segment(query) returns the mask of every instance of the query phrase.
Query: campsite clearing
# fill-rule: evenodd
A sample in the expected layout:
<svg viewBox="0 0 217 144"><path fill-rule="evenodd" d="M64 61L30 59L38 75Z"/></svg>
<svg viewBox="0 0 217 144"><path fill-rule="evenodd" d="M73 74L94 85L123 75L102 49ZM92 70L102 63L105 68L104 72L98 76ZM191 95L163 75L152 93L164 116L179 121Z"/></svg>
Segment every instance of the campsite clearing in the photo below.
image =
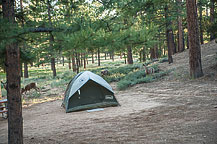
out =
<svg viewBox="0 0 217 144"><path fill-rule="evenodd" d="M176 70L165 78L155 82L137 85L124 91L117 91L115 82L111 84L117 99L121 106L119 107L110 107L106 108L102 111L90 112L83 111L70 113L65 113L65 111L61 106L62 100L57 100L33 105L23 109L24 127L24 144L31 144L39 143L50 144L58 143L65 144L87 144L91 143L98 144L115 143L158 144L217 144L217 108L217 64L215 59L216 49L217 45L213 42L202 46L202 59L205 76L196 80L192 80L188 78L188 50L180 54L174 55L174 64L162 63L159 67L164 70L174 68ZM7 143L7 121L0 118L0 143Z"/></svg>

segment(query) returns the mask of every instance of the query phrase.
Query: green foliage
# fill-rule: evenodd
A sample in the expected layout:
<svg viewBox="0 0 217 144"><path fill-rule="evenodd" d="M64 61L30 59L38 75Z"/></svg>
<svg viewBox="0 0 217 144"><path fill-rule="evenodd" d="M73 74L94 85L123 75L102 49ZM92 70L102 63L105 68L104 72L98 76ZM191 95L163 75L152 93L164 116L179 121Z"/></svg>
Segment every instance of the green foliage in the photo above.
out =
<svg viewBox="0 0 217 144"><path fill-rule="evenodd" d="M136 76L136 79L140 79L144 77L145 77L145 70L140 68L142 67L142 66L141 62L140 64L128 65L122 66L115 68L109 69L107 66L108 72L109 70L109 75L104 76L103 78L108 82L118 82L123 80L124 81L128 81L128 80L133 82ZM155 69L155 72L158 72L159 70L157 65L152 65L151 67ZM102 68L97 70L98 72L106 68ZM147 63L146 64L147 66Z"/></svg>
<svg viewBox="0 0 217 144"><path fill-rule="evenodd" d="M156 80L159 79L164 76L168 74L170 71L161 72L157 73L155 73L151 75L144 76L144 71L138 71L133 73L132 73L126 76L126 78L125 76L123 80L121 80L117 83L117 87L119 90L123 90L134 85L142 83L148 83Z"/></svg>

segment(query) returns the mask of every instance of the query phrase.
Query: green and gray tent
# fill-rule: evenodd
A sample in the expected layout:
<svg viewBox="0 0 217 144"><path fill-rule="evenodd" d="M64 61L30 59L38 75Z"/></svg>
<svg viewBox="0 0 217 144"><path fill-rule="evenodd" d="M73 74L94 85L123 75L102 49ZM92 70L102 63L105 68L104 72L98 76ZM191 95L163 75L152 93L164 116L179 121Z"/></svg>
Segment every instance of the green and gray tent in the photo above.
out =
<svg viewBox="0 0 217 144"><path fill-rule="evenodd" d="M67 88L65 92L65 96L62 105L65 108L66 112L70 112L82 110L95 108L102 107L114 106L118 106L119 104L114 95L114 93L111 86L101 77L89 71L85 71L76 75L69 83Z"/></svg>

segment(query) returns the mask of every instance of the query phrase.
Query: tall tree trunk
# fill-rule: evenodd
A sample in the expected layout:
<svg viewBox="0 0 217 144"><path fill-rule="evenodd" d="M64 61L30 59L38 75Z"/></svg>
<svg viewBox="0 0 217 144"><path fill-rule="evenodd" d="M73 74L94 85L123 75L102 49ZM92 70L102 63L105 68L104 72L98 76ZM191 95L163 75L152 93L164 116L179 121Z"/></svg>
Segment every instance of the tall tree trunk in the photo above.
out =
<svg viewBox="0 0 217 144"><path fill-rule="evenodd" d="M75 53L73 52L72 58L72 62L73 72L76 72L76 66L75 57Z"/></svg>
<svg viewBox="0 0 217 144"><path fill-rule="evenodd" d="M83 53L83 59L84 63L83 61L84 65L84 69L86 69L86 56L85 55L87 54Z"/></svg>
<svg viewBox="0 0 217 144"><path fill-rule="evenodd" d="M171 22L168 17L168 8L166 4L165 8L165 12L166 26L166 37L167 41L168 53L168 61L170 63L168 64L173 63L172 52L172 51L174 48L173 36L172 29L170 27Z"/></svg>
<svg viewBox="0 0 217 144"><path fill-rule="evenodd" d="M172 54L178 53L177 52L176 45L173 31L172 29L172 42L171 40L173 48L172 50Z"/></svg>
<svg viewBox="0 0 217 144"><path fill-rule="evenodd" d="M187 49L189 49L189 37L187 32L187 41L186 39L187 43Z"/></svg>
<svg viewBox="0 0 217 144"><path fill-rule="evenodd" d="M215 10L214 12L215 7L214 3L216 3L214 1L216 0L210 0L210 21L211 25L214 24L215 19L214 21ZM216 39L215 38L214 33L215 32L211 31L210 36L210 40Z"/></svg>
<svg viewBox="0 0 217 144"><path fill-rule="evenodd" d="M133 64L132 50L131 46L127 46L127 60L128 64Z"/></svg>
<svg viewBox="0 0 217 144"><path fill-rule="evenodd" d="M92 52L92 65L94 62L94 52Z"/></svg>
<svg viewBox="0 0 217 144"><path fill-rule="evenodd" d="M142 61L145 62L146 60L146 53L145 48L144 46L142 50L143 56L143 57Z"/></svg>
<svg viewBox="0 0 217 144"><path fill-rule="evenodd" d="M155 50L155 58L159 58L159 54L158 45L156 44L154 48Z"/></svg>
<svg viewBox="0 0 217 144"><path fill-rule="evenodd" d="M71 60L69 56L68 61L68 66L70 70L71 68Z"/></svg>
<svg viewBox="0 0 217 144"><path fill-rule="evenodd" d="M106 56L107 58L106 51L104 54L105 59L106 61Z"/></svg>
<svg viewBox="0 0 217 144"><path fill-rule="evenodd" d="M77 53L77 57L76 61L77 59L77 63L78 65L76 66L80 67L81 65L80 57L80 53Z"/></svg>
<svg viewBox="0 0 217 144"><path fill-rule="evenodd" d="M150 59L152 60L158 58L158 45L154 45L154 47L150 49Z"/></svg>
<svg viewBox="0 0 217 144"><path fill-rule="evenodd" d="M79 55L76 51L76 70L78 74L79 72Z"/></svg>
<svg viewBox="0 0 217 144"><path fill-rule="evenodd" d="M80 53L80 65L82 68L83 64L83 53Z"/></svg>
<svg viewBox="0 0 217 144"><path fill-rule="evenodd" d="M199 0L198 4L199 8L199 25L200 31L199 29L200 33L200 43L203 44L204 44L203 36L203 32L202 19L203 18L202 11L203 13L202 4L202 0Z"/></svg>
<svg viewBox="0 0 217 144"><path fill-rule="evenodd" d="M114 51L112 51L112 60L114 63Z"/></svg>
<svg viewBox="0 0 217 144"><path fill-rule="evenodd" d="M51 58L51 68L53 72L53 77L56 77L56 71L55 62L55 58Z"/></svg>
<svg viewBox="0 0 217 144"><path fill-rule="evenodd" d="M49 32L50 38L49 37L50 48L51 52L52 50L51 55L51 68L53 72L53 77L56 77L56 70L55 63L55 59L53 55L53 51L55 51L53 49L54 37L52 33L53 32ZM51 7L50 0L47 0L48 15L49 24L52 28L51 13L50 15L51 11Z"/></svg>
<svg viewBox="0 0 217 144"><path fill-rule="evenodd" d="M28 65L25 61L24 66L24 78L29 78L28 69Z"/></svg>
<svg viewBox="0 0 217 144"><path fill-rule="evenodd" d="M98 66L100 66L100 49L98 47L98 54L97 52L98 56Z"/></svg>
<svg viewBox="0 0 217 144"><path fill-rule="evenodd" d="M182 0L177 0L178 10L178 14L180 14L178 17L178 52L183 52L184 50L184 37L183 32L182 19L182 15L181 17L182 11Z"/></svg>
<svg viewBox="0 0 217 144"><path fill-rule="evenodd" d="M24 18L23 9L23 0L20 0L20 6L22 18L21 21L23 29L24 27L24 21L23 16ZM21 77L23 77L22 63L22 61L20 65L21 67ZM25 68L24 70L24 78L25 76ZM25 46L26 45L23 45L23 49ZM15 3L16 3L16 2L15 1Z"/></svg>
<svg viewBox="0 0 217 144"><path fill-rule="evenodd" d="M202 66L201 61L201 52L199 36L198 22L197 17L197 13L196 0L188 0L186 1L187 11L187 24L188 28L189 44L189 56L190 72L190 76L193 78L197 78L203 76Z"/></svg>
<svg viewBox="0 0 217 144"><path fill-rule="evenodd" d="M62 61L63 67L65 62L64 60L64 56L62 56Z"/></svg>
<svg viewBox="0 0 217 144"><path fill-rule="evenodd" d="M151 60L155 59L155 49L154 48L150 48L150 58Z"/></svg>
<svg viewBox="0 0 217 144"><path fill-rule="evenodd" d="M18 46L17 43L11 43L6 45L6 68L7 88L8 109L8 143L11 144L22 144L23 142L23 128L22 107L22 103L20 91L20 51ZM2 5L3 17L9 21L7 22L13 23L11 24L15 23L14 2L14 0L2 0Z"/></svg>

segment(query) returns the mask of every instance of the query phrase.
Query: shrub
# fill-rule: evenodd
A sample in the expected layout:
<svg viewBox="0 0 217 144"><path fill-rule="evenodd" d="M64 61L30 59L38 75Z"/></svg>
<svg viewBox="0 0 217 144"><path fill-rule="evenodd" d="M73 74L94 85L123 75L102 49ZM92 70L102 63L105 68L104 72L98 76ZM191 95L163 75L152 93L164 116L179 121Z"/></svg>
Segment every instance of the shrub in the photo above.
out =
<svg viewBox="0 0 217 144"><path fill-rule="evenodd" d="M155 73L151 75L145 75L143 70L139 70L141 71L133 72L124 77L124 79L119 81L117 84L117 88L120 90L123 90L127 88L136 84L144 83L148 83L158 79L166 75L172 71L170 70L163 72Z"/></svg>

